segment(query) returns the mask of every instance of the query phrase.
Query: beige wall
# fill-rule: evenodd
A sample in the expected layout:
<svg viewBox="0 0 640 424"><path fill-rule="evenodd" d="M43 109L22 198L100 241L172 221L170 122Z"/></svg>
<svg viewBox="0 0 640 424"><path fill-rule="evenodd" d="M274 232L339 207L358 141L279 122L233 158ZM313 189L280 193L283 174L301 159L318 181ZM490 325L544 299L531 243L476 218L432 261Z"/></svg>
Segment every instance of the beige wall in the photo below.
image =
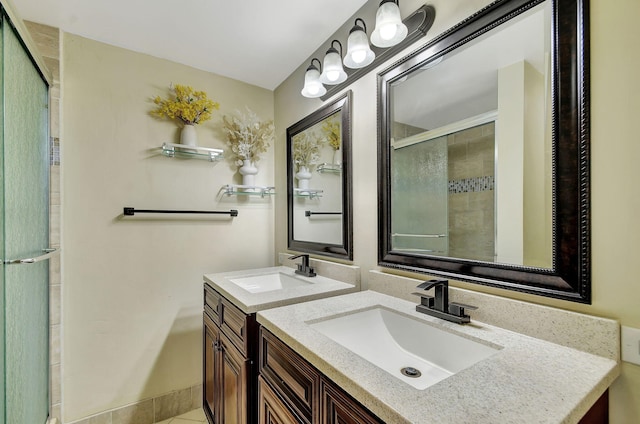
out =
<svg viewBox="0 0 640 424"><path fill-rule="evenodd" d="M636 217L640 206L640 196L634 196L633 185L640 177L640 169L635 163L640 154L640 145L635 134L637 117L640 113L640 82L636 76L640 63L640 52L632 47L634 40L640 39L640 28L635 21L640 12L640 3L636 0L591 0L591 26L592 208L592 259L593 305L584 305L459 283L462 287L620 320L623 325L640 327L640 291L635 268L639 248L640 220ZM372 241L377 229L376 84L375 71L348 87L353 91L353 123L354 263L361 266L363 286L367 284L368 270L377 268L377 245ZM281 186L286 183L284 144L286 127L317 109L323 104L320 100L303 98L300 94L306 62L275 91L275 104L277 135L276 158L276 185ZM640 423L640 366L624 363L621 376L611 388L611 422L617 424ZM457 1L434 0L430 2L437 8L436 22L427 36L427 40L474 12L489 1ZM276 252L286 250L286 198L282 196L276 198ZM420 6L423 2L402 1L400 5L405 16Z"/></svg>
<svg viewBox="0 0 640 424"><path fill-rule="evenodd" d="M230 160L214 164L203 160L168 159L157 152L163 142L177 142L176 124L150 117L151 97L166 94L169 83L187 84L202 90L222 106L212 120L197 127L200 146L225 148L220 126L221 117L247 105L265 119L273 119L273 92L164 60L113 47L66 33L63 38L63 108L62 195L63 379L63 416L64 422L201 383L201 348L202 274L207 273L274 265L273 204L271 200L220 197L219 189L225 184L241 182ZM147 209L239 209L239 217L207 217L179 218L149 215L122 219L123 206ZM256 183L273 186L273 148L261 160Z"/></svg>

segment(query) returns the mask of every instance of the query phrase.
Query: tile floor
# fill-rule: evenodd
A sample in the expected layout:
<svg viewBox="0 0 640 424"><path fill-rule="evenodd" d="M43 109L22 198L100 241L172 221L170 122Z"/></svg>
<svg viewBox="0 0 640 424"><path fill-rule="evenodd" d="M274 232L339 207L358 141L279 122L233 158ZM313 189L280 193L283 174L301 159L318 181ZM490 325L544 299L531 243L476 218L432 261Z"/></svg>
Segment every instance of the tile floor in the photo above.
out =
<svg viewBox="0 0 640 424"><path fill-rule="evenodd" d="M156 423L157 424L186 424L207 423L206 417L204 412L202 408L199 408L178 416Z"/></svg>

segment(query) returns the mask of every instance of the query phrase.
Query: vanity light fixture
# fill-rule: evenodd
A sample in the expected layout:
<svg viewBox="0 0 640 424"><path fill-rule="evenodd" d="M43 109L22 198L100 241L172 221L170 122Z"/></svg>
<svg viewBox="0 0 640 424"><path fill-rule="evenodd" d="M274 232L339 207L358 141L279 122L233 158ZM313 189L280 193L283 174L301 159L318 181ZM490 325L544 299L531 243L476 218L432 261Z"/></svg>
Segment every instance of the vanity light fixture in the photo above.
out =
<svg viewBox="0 0 640 424"><path fill-rule="evenodd" d="M402 22L400 10L398 4L398 0L382 0L376 13L376 25L371 37L372 44L378 47L387 48L395 45L401 42L407 36L408 32L406 25Z"/></svg>
<svg viewBox="0 0 640 424"><path fill-rule="evenodd" d="M434 21L436 13L434 6L425 4L401 21L398 5L398 0L382 0L378 9L377 18L383 15L384 19L377 19L376 31L371 36L372 46L367 39L366 25L363 19L357 17L347 39L347 52L342 60L343 46L339 40L333 39L322 64L317 58L313 58L305 74L304 85L301 94L305 97L327 99L368 73L370 69L392 57L425 35L431 27ZM390 33L396 33L388 40L380 41L381 28L391 24L392 20L388 19L388 9L395 9L398 22L382 31L383 35L391 27ZM370 5L369 12L373 12L376 2ZM381 44L374 43L377 38ZM339 49L334 45L338 43Z"/></svg>
<svg viewBox="0 0 640 424"><path fill-rule="evenodd" d="M326 93L326 89L320 80L322 66L320 62L317 58L313 58L309 66L306 71L304 81L304 86L301 93L304 97L313 98L321 97ZM314 61L317 61L319 68L314 65Z"/></svg>
<svg viewBox="0 0 640 424"><path fill-rule="evenodd" d="M375 57L375 53L371 50L366 32L366 24L362 19L356 18L354 25L350 31L347 42L347 52L344 59L344 65L350 68L355 69L366 67L374 61ZM360 20L361 25L357 24Z"/></svg>
<svg viewBox="0 0 640 424"><path fill-rule="evenodd" d="M342 66L342 45L339 40L334 40L331 42L331 46L327 51L324 60L323 70L320 76L320 80L323 84L334 85L342 83L347 80L347 75ZM339 52L334 46L334 43L338 43L340 50Z"/></svg>

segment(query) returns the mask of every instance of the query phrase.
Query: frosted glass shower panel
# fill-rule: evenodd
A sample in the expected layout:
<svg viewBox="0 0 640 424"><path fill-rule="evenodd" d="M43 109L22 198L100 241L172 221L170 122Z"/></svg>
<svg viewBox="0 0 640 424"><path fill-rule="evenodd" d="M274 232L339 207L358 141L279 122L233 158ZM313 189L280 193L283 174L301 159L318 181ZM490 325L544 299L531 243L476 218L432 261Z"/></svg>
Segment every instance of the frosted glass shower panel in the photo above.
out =
<svg viewBox="0 0 640 424"><path fill-rule="evenodd" d="M17 35L3 15L2 24L3 97L4 119L2 123L3 139L2 175L3 205L3 257L5 261L37 257L43 254L43 249L49 248L48 209L49 178L48 157L48 88ZM48 278L49 268L47 260L30 264L3 263L4 315L4 417L7 424L44 424L48 418L49 401Z"/></svg>
<svg viewBox="0 0 640 424"><path fill-rule="evenodd" d="M391 199L393 212L392 219L392 249L394 250L435 255L446 255L448 251L448 201L447 136L412 144L398 149L392 149L391 167L392 177Z"/></svg>

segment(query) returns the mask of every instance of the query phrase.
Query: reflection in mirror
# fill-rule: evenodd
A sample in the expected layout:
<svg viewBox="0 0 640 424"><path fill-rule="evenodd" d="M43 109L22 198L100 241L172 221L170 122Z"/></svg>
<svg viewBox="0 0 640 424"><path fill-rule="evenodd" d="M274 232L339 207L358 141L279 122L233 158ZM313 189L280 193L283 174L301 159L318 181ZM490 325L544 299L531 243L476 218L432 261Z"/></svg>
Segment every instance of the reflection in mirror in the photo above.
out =
<svg viewBox="0 0 640 424"><path fill-rule="evenodd" d="M289 249L343 258L352 259L351 237L350 176L350 104L350 91L345 96L320 109L289 128L287 132L288 175Z"/></svg>
<svg viewBox="0 0 640 424"><path fill-rule="evenodd" d="M586 302L590 295L588 269L588 180L587 128L576 124L588 120L584 80L584 53L588 43L582 19L582 1L499 0L379 75L379 106L382 118L379 139L382 211L380 217L381 238L379 260L381 265L424 271L475 282Z"/></svg>
<svg viewBox="0 0 640 424"><path fill-rule="evenodd" d="M342 198L341 169L342 160L341 139L341 112L337 112L292 137L293 161L296 173L297 186L294 190L294 205L293 209L294 223L294 240L332 244L342 244Z"/></svg>
<svg viewBox="0 0 640 424"><path fill-rule="evenodd" d="M391 180L392 188L392 248L398 251L427 253L432 255L546 268L552 267L551 101L550 34L551 3L546 1L444 56L419 68L390 87L392 122Z"/></svg>

